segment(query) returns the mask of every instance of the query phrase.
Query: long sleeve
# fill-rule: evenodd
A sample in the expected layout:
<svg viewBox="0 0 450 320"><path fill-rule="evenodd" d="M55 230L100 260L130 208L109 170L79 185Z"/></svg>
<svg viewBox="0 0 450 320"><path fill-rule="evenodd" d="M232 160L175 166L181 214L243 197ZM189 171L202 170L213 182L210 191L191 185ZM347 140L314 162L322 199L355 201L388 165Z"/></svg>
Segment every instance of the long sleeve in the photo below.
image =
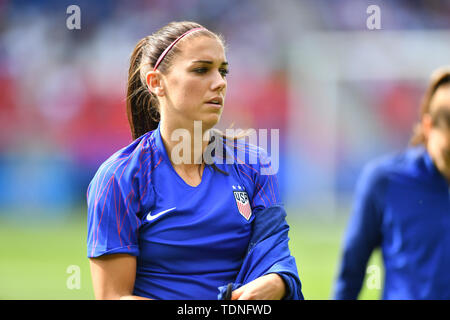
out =
<svg viewBox="0 0 450 320"><path fill-rule="evenodd" d="M269 273L278 273L285 281L287 288L287 294L285 299L303 299L301 288L301 283L298 274L295 259L290 253L288 245L289 240L288 235L289 227L285 219L286 215L284 207L276 205L260 211L255 217L253 233L248 250L240 271L233 286L233 290L260 277ZM226 291L226 285L219 288L218 300L221 300Z"/></svg>
<svg viewBox="0 0 450 320"><path fill-rule="evenodd" d="M381 225L383 206L383 202L387 181L383 176L382 170L375 165L369 165L364 170L358 182L355 194L353 209L343 243L341 261L336 280L334 290L334 299L357 299L359 293L365 276L366 265L374 249L381 244Z"/></svg>

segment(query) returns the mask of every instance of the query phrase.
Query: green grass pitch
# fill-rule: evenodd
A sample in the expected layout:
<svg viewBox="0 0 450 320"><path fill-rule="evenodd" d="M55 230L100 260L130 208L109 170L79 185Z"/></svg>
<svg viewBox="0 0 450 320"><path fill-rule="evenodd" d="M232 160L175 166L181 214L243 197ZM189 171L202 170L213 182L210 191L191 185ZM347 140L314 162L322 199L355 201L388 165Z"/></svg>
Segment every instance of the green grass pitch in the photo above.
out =
<svg viewBox="0 0 450 320"><path fill-rule="evenodd" d="M56 223L46 222L37 225L26 220L19 222L11 222L1 221L0 226L0 299L94 299L88 260L86 256L86 229L85 214L80 210L77 219L73 218L63 223ZM291 250L296 259L300 276L303 286L303 292L306 299L330 299L333 282L340 254L339 250L343 233L345 229L345 221L341 220L337 223L330 221L326 222L312 221L298 217L294 219L287 218L291 228L289 235ZM369 289L365 279L360 299L378 299L380 295L380 289ZM70 269L71 265L79 267L79 287L70 287L77 283L73 277L77 269ZM380 266L381 258L378 252L372 256L369 265L375 264Z"/></svg>

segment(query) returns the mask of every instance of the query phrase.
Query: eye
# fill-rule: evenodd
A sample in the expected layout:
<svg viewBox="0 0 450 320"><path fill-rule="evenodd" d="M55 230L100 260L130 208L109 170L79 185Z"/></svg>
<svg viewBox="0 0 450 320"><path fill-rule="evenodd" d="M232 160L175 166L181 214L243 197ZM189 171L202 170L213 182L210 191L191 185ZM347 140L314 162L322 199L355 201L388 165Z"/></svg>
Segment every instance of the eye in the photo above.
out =
<svg viewBox="0 0 450 320"><path fill-rule="evenodd" d="M199 74L201 74L206 73L208 70L209 69L203 67L201 68L197 68L192 71Z"/></svg>
<svg viewBox="0 0 450 320"><path fill-rule="evenodd" d="M197 68L193 69L193 72L199 74L204 74L208 72L209 70L209 68L205 67L199 67L201 68ZM219 73L220 73L222 77L226 77L229 72L229 70L225 68L219 68Z"/></svg>
<svg viewBox="0 0 450 320"><path fill-rule="evenodd" d="M219 70L219 71L223 77L226 77L228 75L229 71L228 69L222 68L220 69Z"/></svg>

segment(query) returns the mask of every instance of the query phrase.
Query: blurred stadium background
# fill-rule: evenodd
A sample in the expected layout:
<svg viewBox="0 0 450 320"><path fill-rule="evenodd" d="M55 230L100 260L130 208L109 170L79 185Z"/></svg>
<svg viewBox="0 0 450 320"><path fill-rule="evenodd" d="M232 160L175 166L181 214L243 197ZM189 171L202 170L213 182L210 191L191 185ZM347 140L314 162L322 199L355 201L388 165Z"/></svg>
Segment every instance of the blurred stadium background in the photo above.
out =
<svg viewBox="0 0 450 320"><path fill-rule="evenodd" d="M132 1L62 1L0 0L0 299L92 299L93 295L86 250L86 189L98 166L112 153L131 141L126 117L124 100L129 56L137 41L170 21L194 20L223 35L228 43L227 57L230 63L227 102L220 127L280 129L281 146L279 179L291 226L291 248L296 258L306 299L330 299L339 256L339 249L351 206L353 188L362 167L369 160L382 154L399 150L407 145L413 124L417 121L420 100L432 69L450 62L450 2L433 0L376 1L327 0L239 1L176 0ZM66 27L67 7L74 4L81 8L81 30L70 30ZM381 11L381 30L367 30L368 5L378 5ZM71 272L71 266L79 266L81 286L70 290ZM364 284L361 299L378 299L380 291ZM380 265L381 256L377 252L368 264Z"/></svg>

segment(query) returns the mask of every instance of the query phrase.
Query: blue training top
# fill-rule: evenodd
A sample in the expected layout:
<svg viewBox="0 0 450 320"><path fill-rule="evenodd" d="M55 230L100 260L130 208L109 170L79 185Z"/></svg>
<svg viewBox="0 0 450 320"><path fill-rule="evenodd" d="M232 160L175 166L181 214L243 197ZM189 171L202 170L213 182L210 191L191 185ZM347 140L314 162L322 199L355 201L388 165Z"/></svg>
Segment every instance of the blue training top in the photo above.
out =
<svg viewBox="0 0 450 320"><path fill-rule="evenodd" d="M249 245L255 214L264 209L281 204L276 174L260 174L265 169L271 169L266 157L258 148L239 141L231 150L227 144L223 144L224 150L223 157L232 152L234 164L227 164L217 155L213 158L218 168L228 173L224 174L207 165L204 170L201 182L196 188L188 185L175 171L166 152L159 129L143 135L128 146L120 150L101 165L88 188L88 232L87 245L88 257L96 257L107 254L123 253L137 256L137 267L135 285L133 294L154 299L217 299L219 287L234 281L241 267ZM289 281L287 273L282 273L288 292L295 292L295 281ZM250 164L238 155L256 156L256 164Z"/></svg>
<svg viewBox="0 0 450 320"><path fill-rule="evenodd" d="M346 235L343 248L342 263L339 270L334 293L336 299L357 299L364 278L367 262L374 248L381 247L385 270L385 278L383 299L450 299L450 193L449 184L437 169L424 147L415 147L395 156L388 156L373 162L366 166L357 186L353 213Z"/></svg>

